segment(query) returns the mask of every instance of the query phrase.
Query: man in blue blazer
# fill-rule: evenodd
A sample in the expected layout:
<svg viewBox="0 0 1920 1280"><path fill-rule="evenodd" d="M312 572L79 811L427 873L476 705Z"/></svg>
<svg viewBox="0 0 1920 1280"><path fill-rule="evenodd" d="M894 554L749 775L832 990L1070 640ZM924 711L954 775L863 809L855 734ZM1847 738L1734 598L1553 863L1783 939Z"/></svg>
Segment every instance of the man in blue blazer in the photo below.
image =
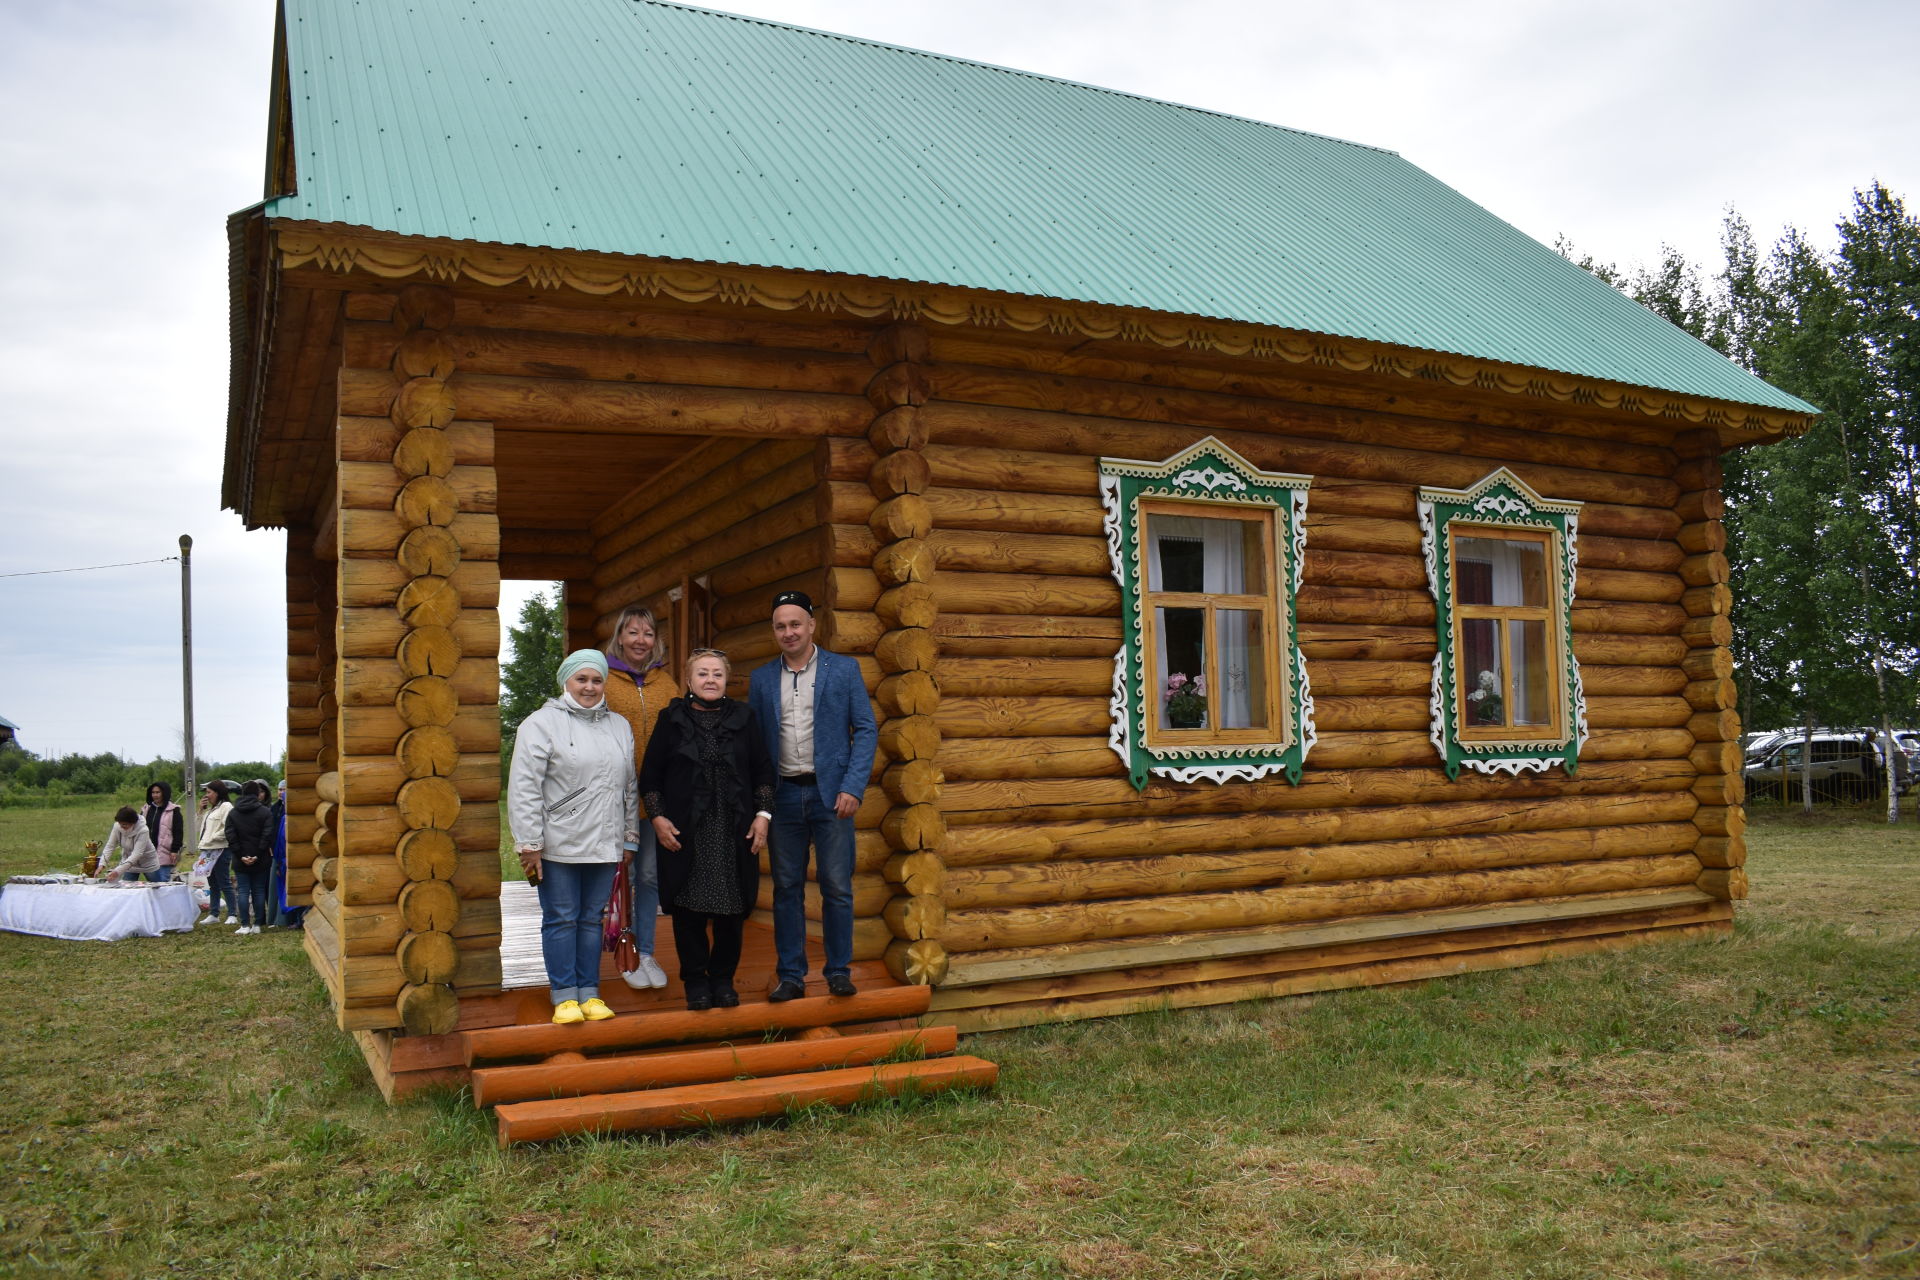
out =
<svg viewBox="0 0 1920 1280"><path fill-rule="evenodd" d="M803 995L807 969L805 895L808 852L811 844L822 905L824 976L831 994L848 997L856 992L851 978L854 817L871 776L877 745L877 727L857 661L822 649L814 643L816 624L809 596L789 590L775 597L771 623L782 655L752 672L748 698L780 774L768 844L773 884L777 982L768 1000L780 1003Z"/></svg>

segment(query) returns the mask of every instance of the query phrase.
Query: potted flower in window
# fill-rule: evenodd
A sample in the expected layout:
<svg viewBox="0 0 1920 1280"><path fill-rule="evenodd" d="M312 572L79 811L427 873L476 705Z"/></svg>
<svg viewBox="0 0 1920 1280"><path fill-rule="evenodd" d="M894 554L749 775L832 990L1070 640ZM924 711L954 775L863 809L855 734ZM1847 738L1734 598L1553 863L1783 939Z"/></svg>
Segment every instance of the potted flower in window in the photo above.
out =
<svg viewBox="0 0 1920 1280"><path fill-rule="evenodd" d="M1176 729L1193 729L1205 727L1207 704L1204 675L1190 679L1183 673L1176 672L1169 675L1163 695L1167 725Z"/></svg>
<svg viewBox="0 0 1920 1280"><path fill-rule="evenodd" d="M1472 704L1468 720L1475 725L1504 725L1504 704L1498 686L1498 678L1492 670L1484 670L1479 673L1476 689L1468 694L1468 702Z"/></svg>

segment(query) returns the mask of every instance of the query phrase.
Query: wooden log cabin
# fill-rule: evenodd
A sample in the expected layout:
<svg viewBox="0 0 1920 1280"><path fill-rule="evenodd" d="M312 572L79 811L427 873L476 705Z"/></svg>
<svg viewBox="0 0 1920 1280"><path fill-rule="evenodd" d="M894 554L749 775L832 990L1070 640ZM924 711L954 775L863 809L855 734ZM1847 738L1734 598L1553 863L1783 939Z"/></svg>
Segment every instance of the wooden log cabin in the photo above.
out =
<svg viewBox="0 0 1920 1280"><path fill-rule="evenodd" d="M1805 430L1813 408L1755 379L1390 152L1074 83L652 0L282 3L264 201L232 216L233 389L224 499L251 527L287 530L289 841L293 900L310 903L308 953L384 1085L459 1077L472 1057L450 1041L517 1018L501 965L499 595L502 579L563 580L569 645L603 645L622 606L650 602L676 639L726 648L737 680L773 654L767 604L784 587L813 594L824 644L859 657L884 727L857 829L856 952L875 984L916 986L920 1025L971 1031L1447 975L1725 930L1746 882L1718 455Z"/></svg>

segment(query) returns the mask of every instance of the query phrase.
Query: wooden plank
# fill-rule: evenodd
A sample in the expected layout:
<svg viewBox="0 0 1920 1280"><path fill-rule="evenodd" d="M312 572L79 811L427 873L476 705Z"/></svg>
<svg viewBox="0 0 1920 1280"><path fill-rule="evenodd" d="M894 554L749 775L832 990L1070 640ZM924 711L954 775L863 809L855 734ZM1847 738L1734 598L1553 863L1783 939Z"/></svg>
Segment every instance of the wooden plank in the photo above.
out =
<svg viewBox="0 0 1920 1280"><path fill-rule="evenodd" d="M989 1088L997 1079L998 1067L978 1058L960 1056L805 1074L570 1099L507 1104L496 1110L500 1145L548 1139L570 1133L699 1128L783 1114L797 1107L819 1104L845 1106L914 1089L925 1093L953 1087Z"/></svg>
<svg viewBox="0 0 1920 1280"><path fill-rule="evenodd" d="M571 1097L732 1080L745 1076L769 1076L868 1065L898 1054L915 1051L928 1058L954 1052L958 1036L950 1028L916 1029L763 1044L745 1044L577 1062L475 1069L471 1077L475 1105L482 1107L540 1098Z"/></svg>
<svg viewBox="0 0 1920 1280"><path fill-rule="evenodd" d="M1690 887L1649 892L1631 891L1486 906L1447 908L1307 925L1290 925L1167 935L1149 940L1120 940L1082 945L1069 952L1055 945L951 955L942 990L1037 977L1344 945L1359 942L1680 907L1712 902L1708 894Z"/></svg>

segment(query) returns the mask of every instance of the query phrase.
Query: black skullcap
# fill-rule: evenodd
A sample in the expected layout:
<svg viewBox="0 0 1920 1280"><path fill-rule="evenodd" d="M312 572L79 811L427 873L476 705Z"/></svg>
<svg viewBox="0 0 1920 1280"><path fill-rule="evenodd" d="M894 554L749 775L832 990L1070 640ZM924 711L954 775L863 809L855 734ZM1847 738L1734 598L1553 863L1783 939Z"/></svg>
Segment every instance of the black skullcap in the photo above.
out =
<svg viewBox="0 0 1920 1280"><path fill-rule="evenodd" d="M774 612L783 606L792 605L800 607L810 615L814 614L814 604L806 593L795 590L789 590L779 593L774 597L770 612Z"/></svg>

